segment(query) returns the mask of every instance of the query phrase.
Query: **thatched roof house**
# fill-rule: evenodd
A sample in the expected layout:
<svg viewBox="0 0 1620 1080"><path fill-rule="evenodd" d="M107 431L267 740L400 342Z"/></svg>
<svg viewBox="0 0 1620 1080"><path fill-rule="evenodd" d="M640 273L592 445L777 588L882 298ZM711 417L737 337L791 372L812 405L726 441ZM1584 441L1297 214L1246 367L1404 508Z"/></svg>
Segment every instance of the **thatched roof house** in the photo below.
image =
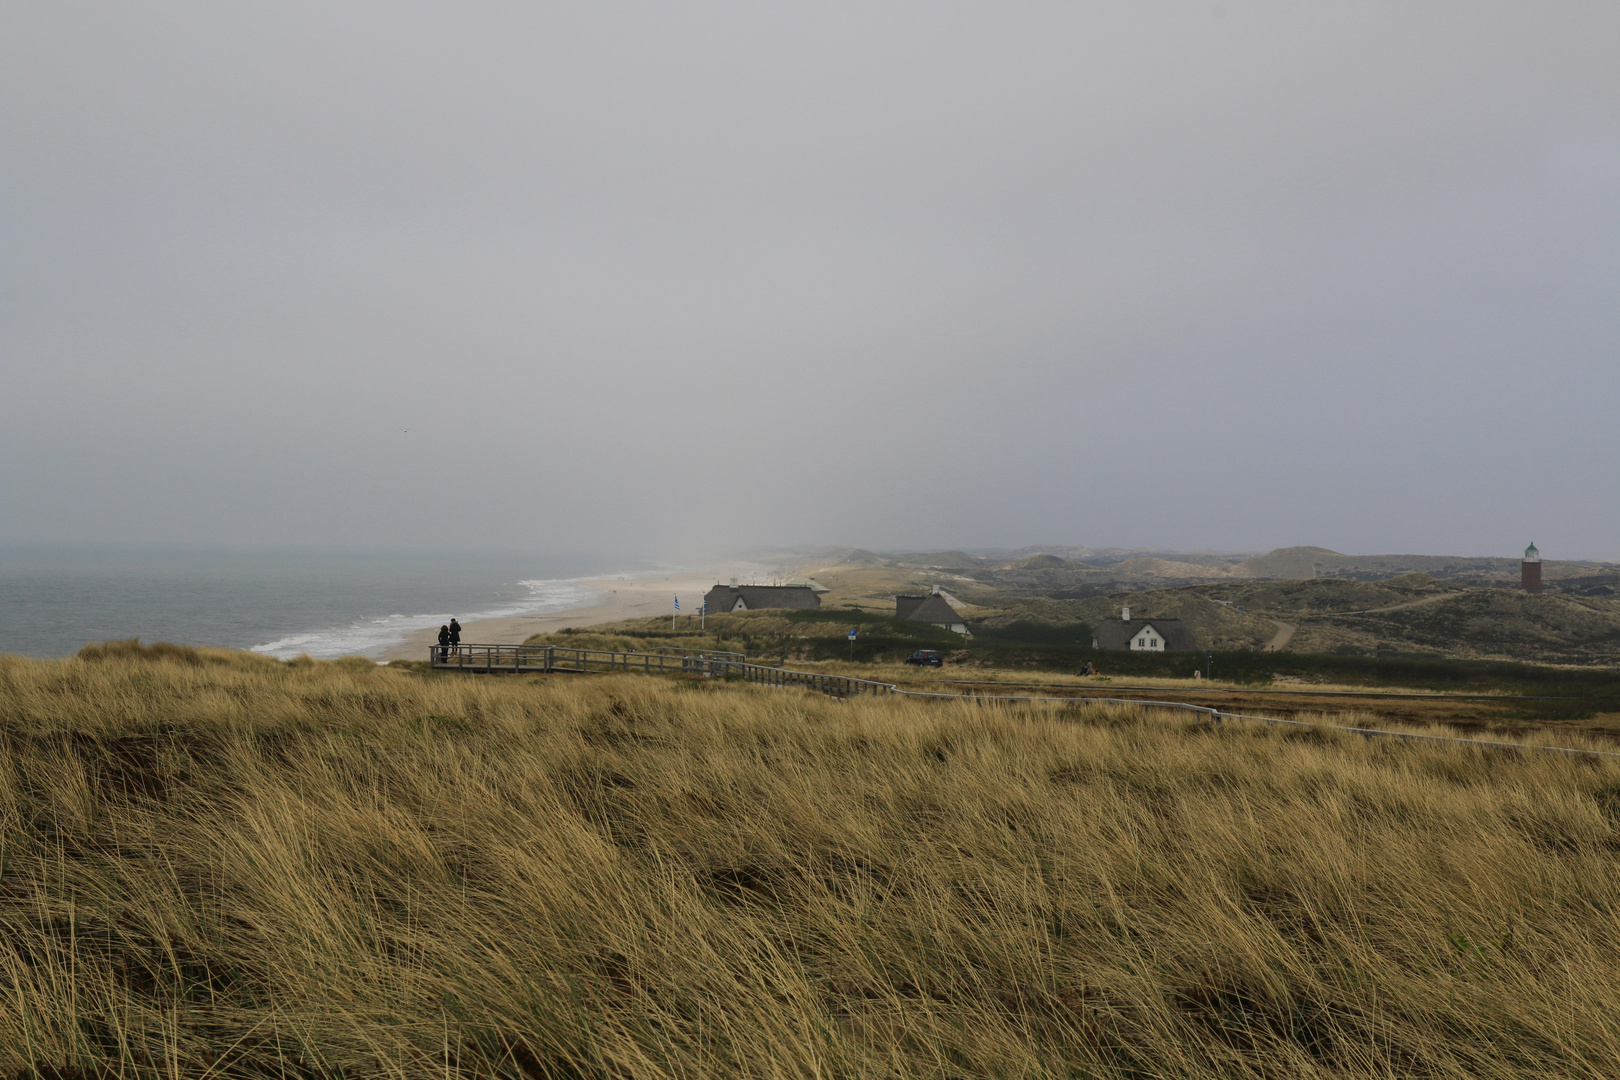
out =
<svg viewBox="0 0 1620 1080"><path fill-rule="evenodd" d="M1194 651L1197 647L1191 631L1181 619L1142 618L1130 619L1130 610L1127 606L1121 610L1121 618L1103 620L1093 630L1093 648L1100 649L1142 651Z"/></svg>
<svg viewBox="0 0 1620 1080"><path fill-rule="evenodd" d="M896 618L927 623L942 627L964 635L968 632L962 617L939 592L924 596L896 596Z"/></svg>
<svg viewBox="0 0 1620 1080"><path fill-rule="evenodd" d="M821 605L819 594L809 585L764 586L754 585L740 585L726 586L717 584L705 596L706 612L716 614L747 610L774 609L819 609Z"/></svg>

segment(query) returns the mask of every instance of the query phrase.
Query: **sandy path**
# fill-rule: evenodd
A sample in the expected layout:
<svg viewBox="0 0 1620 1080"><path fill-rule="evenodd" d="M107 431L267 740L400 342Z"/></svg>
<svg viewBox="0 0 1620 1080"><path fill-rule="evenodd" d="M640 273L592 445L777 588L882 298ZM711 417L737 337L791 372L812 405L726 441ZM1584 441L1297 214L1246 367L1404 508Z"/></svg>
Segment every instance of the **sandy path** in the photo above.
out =
<svg viewBox="0 0 1620 1080"><path fill-rule="evenodd" d="M1430 604L1446 599L1453 594L1444 593L1438 595L1420 598L1385 607L1355 611L1315 613L1311 613L1306 617L1315 618L1327 618L1392 612ZM1280 651L1288 645L1297 630L1296 625L1272 619L1273 624L1278 628L1277 634L1264 646L1263 651Z"/></svg>
<svg viewBox="0 0 1620 1080"><path fill-rule="evenodd" d="M1356 611L1335 613L1345 615L1352 615L1382 613L1397 611L1442 601L1455 594L1443 593L1438 595L1421 598L1386 607Z"/></svg>
<svg viewBox="0 0 1620 1080"><path fill-rule="evenodd" d="M656 615L670 615L674 596L680 596L683 615L697 613L704 595L714 584L740 572L734 566L721 572L681 571L665 575L594 579L584 584L599 591L594 603L551 613L463 622L462 643L467 644L517 644L534 634ZM437 636L437 627L415 633L387 653L387 659L425 659Z"/></svg>
<svg viewBox="0 0 1620 1080"><path fill-rule="evenodd" d="M1276 620L1269 620L1278 628L1278 632L1264 647L1263 651L1279 651L1286 647L1297 630L1296 625Z"/></svg>

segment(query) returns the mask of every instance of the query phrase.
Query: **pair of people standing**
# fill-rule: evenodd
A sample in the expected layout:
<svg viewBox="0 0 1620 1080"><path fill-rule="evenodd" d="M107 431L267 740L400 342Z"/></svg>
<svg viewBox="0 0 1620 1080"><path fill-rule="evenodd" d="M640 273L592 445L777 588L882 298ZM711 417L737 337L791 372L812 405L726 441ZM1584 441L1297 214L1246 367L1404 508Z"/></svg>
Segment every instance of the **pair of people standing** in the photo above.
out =
<svg viewBox="0 0 1620 1080"><path fill-rule="evenodd" d="M447 625L441 625L437 638L439 647L440 663L447 662L450 647L459 646L461 634L461 626L453 616Z"/></svg>

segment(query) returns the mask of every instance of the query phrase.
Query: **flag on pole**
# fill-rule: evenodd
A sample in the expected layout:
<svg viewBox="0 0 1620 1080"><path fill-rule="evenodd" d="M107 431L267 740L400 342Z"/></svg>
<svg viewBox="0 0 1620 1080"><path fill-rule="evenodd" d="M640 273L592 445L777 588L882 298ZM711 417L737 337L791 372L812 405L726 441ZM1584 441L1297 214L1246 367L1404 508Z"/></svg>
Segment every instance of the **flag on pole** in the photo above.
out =
<svg viewBox="0 0 1620 1080"><path fill-rule="evenodd" d="M680 608L678 597L676 594L674 602L674 608L677 612Z"/></svg>

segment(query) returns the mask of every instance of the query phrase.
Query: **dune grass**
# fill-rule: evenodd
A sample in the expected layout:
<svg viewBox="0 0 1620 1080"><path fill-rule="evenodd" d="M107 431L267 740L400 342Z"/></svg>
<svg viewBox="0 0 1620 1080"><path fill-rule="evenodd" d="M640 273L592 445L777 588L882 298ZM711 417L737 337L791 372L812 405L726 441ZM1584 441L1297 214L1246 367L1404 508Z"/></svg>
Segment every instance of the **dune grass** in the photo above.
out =
<svg viewBox="0 0 1620 1080"><path fill-rule="evenodd" d="M10 1076L545 1077L1610 1077L1620 1074L1620 765L1613 759L1501 753L1209 724L1133 708L1000 707L887 699L836 701L793 691L632 676L539 678L423 675L356 662L284 664L244 654L117 645L58 662L0 659L0 1072Z"/></svg>

